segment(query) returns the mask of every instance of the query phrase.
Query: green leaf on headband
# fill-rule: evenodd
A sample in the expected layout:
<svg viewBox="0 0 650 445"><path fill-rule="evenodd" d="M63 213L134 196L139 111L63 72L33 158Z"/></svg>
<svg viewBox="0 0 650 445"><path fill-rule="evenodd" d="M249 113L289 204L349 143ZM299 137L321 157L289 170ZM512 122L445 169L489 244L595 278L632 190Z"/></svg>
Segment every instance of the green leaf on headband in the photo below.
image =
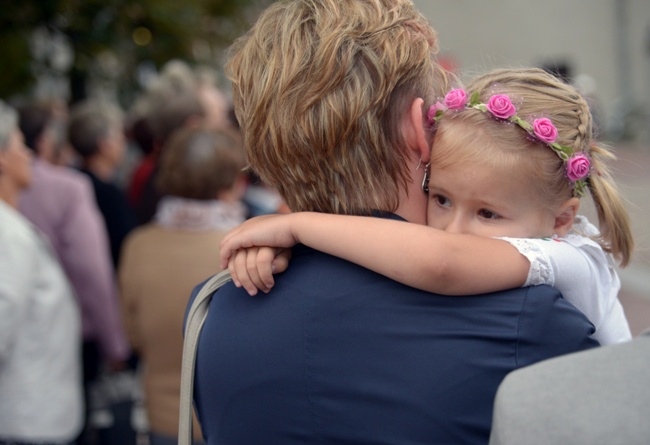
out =
<svg viewBox="0 0 650 445"><path fill-rule="evenodd" d="M570 147L561 145L558 143L554 142L554 143L549 144L551 148L555 149L554 150L562 160L566 161L568 158L574 154L572 149Z"/></svg>
<svg viewBox="0 0 650 445"><path fill-rule="evenodd" d="M585 195L585 190L587 186L586 182L582 179L579 180L574 183L574 188L575 194L579 197L584 197Z"/></svg>
<svg viewBox="0 0 650 445"><path fill-rule="evenodd" d="M470 108L472 106L474 106L480 104L479 94L478 91L476 91L471 95L469 103Z"/></svg>
<svg viewBox="0 0 650 445"><path fill-rule="evenodd" d="M519 116L515 115L511 118L511 122L512 121L527 131L531 131L533 128L531 124L522 119Z"/></svg>

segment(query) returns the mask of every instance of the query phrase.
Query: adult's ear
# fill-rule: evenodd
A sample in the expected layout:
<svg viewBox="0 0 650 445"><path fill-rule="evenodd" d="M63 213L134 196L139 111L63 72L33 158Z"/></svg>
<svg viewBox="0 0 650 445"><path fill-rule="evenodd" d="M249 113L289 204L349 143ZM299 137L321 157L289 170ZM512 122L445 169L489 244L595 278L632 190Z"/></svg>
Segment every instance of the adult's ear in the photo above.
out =
<svg viewBox="0 0 650 445"><path fill-rule="evenodd" d="M580 202L579 199L574 197L563 203L555 217L554 226L554 234L560 237L566 236L566 235L572 227L580 206Z"/></svg>
<svg viewBox="0 0 650 445"><path fill-rule="evenodd" d="M414 151L417 158L424 164L428 163L430 159L430 133L425 126L424 101L422 98L417 98L411 103L409 114L404 131L406 142L409 148Z"/></svg>

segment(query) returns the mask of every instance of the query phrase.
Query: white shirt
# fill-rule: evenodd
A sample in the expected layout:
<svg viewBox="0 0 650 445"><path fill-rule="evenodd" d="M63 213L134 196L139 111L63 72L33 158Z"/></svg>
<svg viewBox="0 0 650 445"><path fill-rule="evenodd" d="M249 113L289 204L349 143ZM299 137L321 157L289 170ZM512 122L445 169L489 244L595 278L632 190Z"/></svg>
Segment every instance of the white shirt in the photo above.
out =
<svg viewBox="0 0 650 445"><path fill-rule="evenodd" d="M82 426L83 403L80 355L81 334L79 313L72 289L63 271L43 236L16 210L0 200L0 440L31 442L68 442L76 437Z"/></svg>
<svg viewBox="0 0 650 445"><path fill-rule="evenodd" d="M604 251L601 246L589 237L598 236L598 229L583 216L578 216L571 231L566 237L549 239L528 239L500 238L509 242L531 262L528 277L524 286L547 284L555 287L563 294L564 298L586 315L596 328L594 337L603 345L627 341L631 339L631 332L621 304L617 296L620 289L620 282L612 257Z"/></svg>

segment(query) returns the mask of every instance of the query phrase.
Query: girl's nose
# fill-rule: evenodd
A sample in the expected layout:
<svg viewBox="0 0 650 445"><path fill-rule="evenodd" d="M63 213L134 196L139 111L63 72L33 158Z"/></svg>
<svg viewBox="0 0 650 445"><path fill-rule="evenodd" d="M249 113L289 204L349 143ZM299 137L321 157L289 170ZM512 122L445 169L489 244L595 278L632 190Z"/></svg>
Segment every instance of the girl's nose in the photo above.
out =
<svg viewBox="0 0 650 445"><path fill-rule="evenodd" d="M456 213L450 221L448 225L446 226L445 231L451 233L460 234L467 233L468 228L468 224L467 219L460 214Z"/></svg>

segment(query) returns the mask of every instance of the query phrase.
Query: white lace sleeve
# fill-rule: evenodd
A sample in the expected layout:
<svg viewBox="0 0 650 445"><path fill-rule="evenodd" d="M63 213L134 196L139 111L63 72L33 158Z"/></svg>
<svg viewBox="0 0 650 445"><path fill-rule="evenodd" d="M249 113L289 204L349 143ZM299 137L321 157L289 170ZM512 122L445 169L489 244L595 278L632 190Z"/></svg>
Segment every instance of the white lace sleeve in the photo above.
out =
<svg viewBox="0 0 650 445"><path fill-rule="evenodd" d="M530 268L525 286L547 284L556 287L564 297L586 315L597 329L595 336L603 345L629 340L631 336L628 324L621 304L617 296L620 289L620 281L612 258L594 241L585 235L598 234L597 229L583 217L577 217L574 230L564 238L556 239L529 239L501 238L512 245L530 261Z"/></svg>
<svg viewBox="0 0 650 445"><path fill-rule="evenodd" d="M522 287L545 284L554 285L555 279L553 268L545 252L540 246L537 240L518 238L499 238L508 242L512 245L524 256L529 260L530 266L526 282Z"/></svg>

